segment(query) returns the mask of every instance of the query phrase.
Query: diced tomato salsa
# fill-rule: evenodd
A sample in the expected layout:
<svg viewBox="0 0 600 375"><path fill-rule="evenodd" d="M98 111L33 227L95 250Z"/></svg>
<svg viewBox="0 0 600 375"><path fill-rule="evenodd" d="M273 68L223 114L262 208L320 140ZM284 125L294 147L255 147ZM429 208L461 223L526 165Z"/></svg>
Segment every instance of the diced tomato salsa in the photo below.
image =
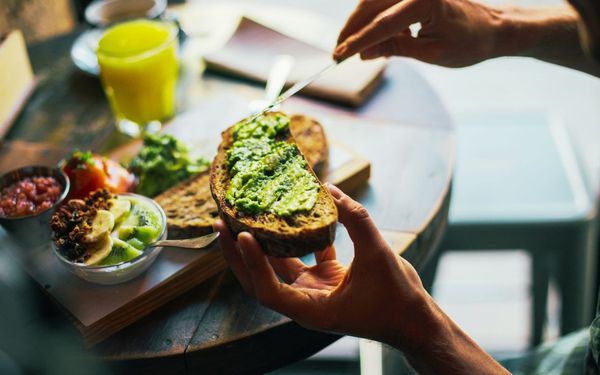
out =
<svg viewBox="0 0 600 375"><path fill-rule="evenodd" d="M27 177L3 188L0 192L0 215L8 217L17 217L31 215L39 213L53 206L61 194L62 190L62 185L53 177Z"/></svg>

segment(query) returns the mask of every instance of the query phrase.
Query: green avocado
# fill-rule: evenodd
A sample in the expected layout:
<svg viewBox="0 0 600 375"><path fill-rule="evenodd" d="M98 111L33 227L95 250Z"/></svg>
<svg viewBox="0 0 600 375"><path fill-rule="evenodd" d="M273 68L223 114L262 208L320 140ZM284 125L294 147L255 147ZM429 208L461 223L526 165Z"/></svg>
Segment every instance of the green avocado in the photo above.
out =
<svg viewBox="0 0 600 375"><path fill-rule="evenodd" d="M144 137L144 146L132 161L129 166L130 170L135 173L139 181L135 191L139 194L151 197L158 195L174 185L206 170L210 166L210 162L204 158L194 158L190 156L188 148L181 142L171 135L165 134L146 134Z"/></svg>
<svg viewBox="0 0 600 375"><path fill-rule="evenodd" d="M235 125L233 131L233 145L227 152L227 165L231 176L231 183L226 195L226 200L239 211L248 214L256 214L266 212L271 212L283 217L290 216L295 213L308 211L313 208L317 200L319 188L319 184L314 176L306 168L307 163L299 151L296 145L281 139L289 128L290 118L280 114L262 116L251 122L242 122Z"/></svg>

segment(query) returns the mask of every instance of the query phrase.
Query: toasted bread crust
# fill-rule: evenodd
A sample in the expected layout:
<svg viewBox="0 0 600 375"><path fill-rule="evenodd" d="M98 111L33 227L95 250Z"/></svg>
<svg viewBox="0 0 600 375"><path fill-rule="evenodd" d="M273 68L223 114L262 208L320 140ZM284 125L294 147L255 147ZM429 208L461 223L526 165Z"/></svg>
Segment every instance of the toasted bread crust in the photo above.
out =
<svg viewBox="0 0 600 375"><path fill-rule="evenodd" d="M329 160L329 147L325 133L321 124L312 117L297 114L290 117L290 131L295 140L298 147L317 176L321 179L326 178Z"/></svg>
<svg viewBox="0 0 600 375"><path fill-rule="evenodd" d="M196 237L213 232L212 226L218 216L218 210L215 202L212 198L209 185L210 169L203 172L186 180L158 195L154 199L163 209L167 218L167 230L169 239L183 239Z"/></svg>
<svg viewBox="0 0 600 375"><path fill-rule="evenodd" d="M321 183L319 191L317 202L311 211L304 213L298 213L286 218L282 218L272 213L262 213L255 215L244 215L226 202L225 196L230 183L230 177L226 161L226 151L232 146L232 127L222 133L223 139L211 167L210 180L211 193L217 204L220 216L226 223L234 235L244 231L250 232L261 245L266 254L279 257L295 257L302 256L315 251L322 250L334 242L337 217L337 210L328 190ZM314 174L313 170L307 165L307 170ZM289 135L288 141L293 142L293 138Z"/></svg>

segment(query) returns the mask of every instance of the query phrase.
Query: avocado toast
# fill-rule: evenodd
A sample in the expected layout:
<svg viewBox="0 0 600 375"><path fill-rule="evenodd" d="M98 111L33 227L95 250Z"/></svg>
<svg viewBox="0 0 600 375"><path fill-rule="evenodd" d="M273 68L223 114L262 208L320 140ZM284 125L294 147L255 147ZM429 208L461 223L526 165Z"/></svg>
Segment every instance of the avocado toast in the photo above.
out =
<svg viewBox="0 0 600 375"><path fill-rule="evenodd" d="M300 152L290 132L290 118L281 113L270 113L251 122L243 121L231 127L222 133L223 138L211 167L210 182L211 192L217 204L220 216L227 224L235 235L243 230L252 233L262 246L265 253L272 256L289 257L301 256L314 251L323 249L334 242L337 210L328 190L320 183L306 159Z"/></svg>

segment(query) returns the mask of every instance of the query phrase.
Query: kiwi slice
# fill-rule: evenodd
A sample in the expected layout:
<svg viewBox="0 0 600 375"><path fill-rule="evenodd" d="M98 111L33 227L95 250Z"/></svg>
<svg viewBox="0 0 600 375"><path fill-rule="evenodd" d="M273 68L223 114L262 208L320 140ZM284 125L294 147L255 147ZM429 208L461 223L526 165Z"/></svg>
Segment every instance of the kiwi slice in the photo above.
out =
<svg viewBox="0 0 600 375"><path fill-rule="evenodd" d="M112 250L109 255L102 260L99 264L103 266L111 265L115 265L132 260L141 254L142 254L142 251L137 249L131 245L117 238L113 238L113 243Z"/></svg>
<svg viewBox="0 0 600 375"><path fill-rule="evenodd" d="M137 238L134 237L129 239L125 242L127 243L135 248L139 250L144 250L145 246L145 244Z"/></svg>
<svg viewBox="0 0 600 375"><path fill-rule="evenodd" d="M161 220L159 214L155 208L147 203L134 200L131 200L132 206L131 210L127 218L123 221L122 226L150 226L160 228L161 226Z"/></svg>
<svg viewBox="0 0 600 375"><path fill-rule="evenodd" d="M126 225L124 224L119 227L117 232L118 234L118 238L121 240L126 241L128 240L136 237L136 228L138 227L131 225Z"/></svg>
<svg viewBox="0 0 600 375"><path fill-rule="evenodd" d="M131 200L132 204L131 210L129 214L116 230L117 235L120 240L128 241L134 238L144 244L148 244L158 239L161 231L161 219L158 212L155 207L147 203L135 200Z"/></svg>
<svg viewBox="0 0 600 375"><path fill-rule="evenodd" d="M139 226L141 227L136 227L136 233L135 237L143 243L148 244L155 241L159 235L160 233L160 228L149 226Z"/></svg>
<svg viewBox="0 0 600 375"><path fill-rule="evenodd" d="M160 234L160 228L149 226L136 226L122 225L118 231L118 238L124 241L128 241L132 239L136 239L144 244L148 244L154 242Z"/></svg>

